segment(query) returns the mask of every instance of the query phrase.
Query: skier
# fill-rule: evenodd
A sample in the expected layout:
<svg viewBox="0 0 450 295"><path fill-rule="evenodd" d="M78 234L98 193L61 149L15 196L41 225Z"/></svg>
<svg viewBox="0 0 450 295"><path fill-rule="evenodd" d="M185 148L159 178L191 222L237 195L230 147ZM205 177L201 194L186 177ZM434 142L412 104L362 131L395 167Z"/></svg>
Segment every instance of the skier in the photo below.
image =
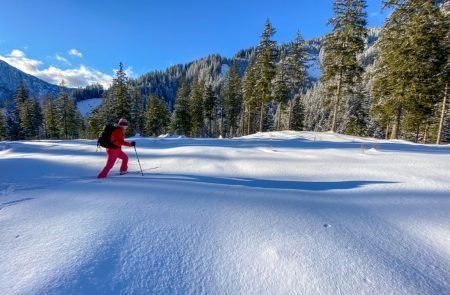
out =
<svg viewBox="0 0 450 295"><path fill-rule="evenodd" d="M118 157L122 162L120 168L120 174L126 174L128 169L127 162L128 164L128 156L122 151L121 146L125 146L130 147L136 145L135 141L128 142L124 140L124 134L128 126L128 122L125 118L121 118L118 123L113 130L110 136L109 140L113 147L106 148L107 154L107 162L105 166L102 171L98 174L97 178L106 178L109 172L113 167Z"/></svg>

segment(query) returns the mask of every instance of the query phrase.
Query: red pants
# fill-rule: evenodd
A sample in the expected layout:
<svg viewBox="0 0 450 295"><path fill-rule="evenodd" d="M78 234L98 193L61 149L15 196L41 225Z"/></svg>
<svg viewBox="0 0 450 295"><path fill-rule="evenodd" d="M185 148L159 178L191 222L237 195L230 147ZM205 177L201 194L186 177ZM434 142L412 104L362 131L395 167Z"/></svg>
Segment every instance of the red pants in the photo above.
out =
<svg viewBox="0 0 450 295"><path fill-rule="evenodd" d="M128 168L127 166L128 160L128 156L120 149L107 149L107 161L106 165L103 169L98 175L97 178L105 178L109 172L113 167L117 159L118 158L122 160L121 166L120 168L120 172L126 172Z"/></svg>

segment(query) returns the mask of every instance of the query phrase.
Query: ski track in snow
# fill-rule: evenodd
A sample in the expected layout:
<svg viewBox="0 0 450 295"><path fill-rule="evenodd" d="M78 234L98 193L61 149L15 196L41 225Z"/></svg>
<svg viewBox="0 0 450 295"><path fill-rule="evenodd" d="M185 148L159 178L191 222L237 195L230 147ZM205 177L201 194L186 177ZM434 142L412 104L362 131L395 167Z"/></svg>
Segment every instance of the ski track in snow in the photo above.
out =
<svg viewBox="0 0 450 295"><path fill-rule="evenodd" d="M286 131L258 134L237 139L135 138L145 176L141 176L133 150L128 149L130 174L117 176L118 164L111 173L112 177L101 180L94 178L106 162L104 151L96 152L95 142L89 140L0 142L0 167L4 172L0 177L0 294L324 294L450 294L450 146L424 146L401 141L365 139L329 133L297 132Z"/></svg>

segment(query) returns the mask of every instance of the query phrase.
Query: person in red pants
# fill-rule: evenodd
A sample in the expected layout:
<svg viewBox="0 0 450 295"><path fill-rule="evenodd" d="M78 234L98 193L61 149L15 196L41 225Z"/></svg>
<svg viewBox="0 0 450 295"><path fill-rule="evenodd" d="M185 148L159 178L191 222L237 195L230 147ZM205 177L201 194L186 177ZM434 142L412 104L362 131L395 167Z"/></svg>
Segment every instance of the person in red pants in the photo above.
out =
<svg viewBox="0 0 450 295"><path fill-rule="evenodd" d="M105 166L102 171L98 174L97 178L106 178L109 172L113 167L118 157L122 162L120 168L120 174L126 174L128 169L127 163L128 165L128 156L122 151L121 146L126 146L128 147L135 146L135 141L128 142L124 140L124 134L128 126L128 121L122 117L116 125L121 128L116 128L111 134L111 142L118 147L116 148L106 148L107 154L107 162Z"/></svg>

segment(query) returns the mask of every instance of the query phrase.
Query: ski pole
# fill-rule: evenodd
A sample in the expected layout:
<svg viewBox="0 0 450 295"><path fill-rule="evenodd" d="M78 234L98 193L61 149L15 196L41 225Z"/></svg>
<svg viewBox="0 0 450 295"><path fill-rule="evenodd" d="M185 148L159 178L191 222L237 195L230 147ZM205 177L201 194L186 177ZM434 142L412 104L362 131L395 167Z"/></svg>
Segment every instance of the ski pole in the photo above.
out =
<svg viewBox="0 0 450 295"><path fill-rule="evenodd" d="M140 163L136 148L136 146L134 146L134 148L138 162L141 172L142 176L144 176L144 174Z"/></svg>

